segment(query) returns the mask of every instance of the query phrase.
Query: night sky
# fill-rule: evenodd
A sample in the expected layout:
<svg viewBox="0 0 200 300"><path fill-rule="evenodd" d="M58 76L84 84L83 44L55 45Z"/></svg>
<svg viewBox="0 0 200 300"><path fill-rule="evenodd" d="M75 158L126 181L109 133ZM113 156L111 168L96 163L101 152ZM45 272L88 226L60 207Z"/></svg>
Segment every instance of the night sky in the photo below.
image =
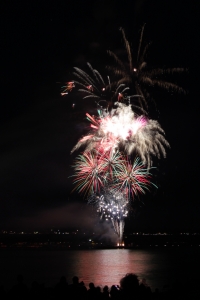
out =
<svg viewBox="0 0 200 300"><path fill-rule="evenodd" d="M1 33L1 53L0 152L0 229L35 229L57 227L93 226L97 220L92 210L81 197L71 193L72 183L69 177L73 173L71 166L73 160L70 151L81 135L87 107L72 94L66 97L60 97L61 86L67 81L71 80L74 66L87 70L86 63L90 62L93 67L107 75L105 68L109 60L106 50L117 51L124 48L121 34L118 28L123 27L132 46L137 45L142 24L146 23L144 40L152 43L146 60L151 67L184 67L190 70L170 79L179 84L187 91L186 95L173 94L155 88L154 95L158 110L154 113L163 128L171 147L167 152L167 158L158 161L154 180L159 188L151 192L139 202L133 214L127 221L127 230L156 231L200 231L199 174L199 117L198 100L199 74L197 66L198 50L198 30L197 1L171 1L125 0L120 2L112 0L36 1L9 1L3 0L0 5ZM74 100L76 104L75 109L71 107Z"/></svg>

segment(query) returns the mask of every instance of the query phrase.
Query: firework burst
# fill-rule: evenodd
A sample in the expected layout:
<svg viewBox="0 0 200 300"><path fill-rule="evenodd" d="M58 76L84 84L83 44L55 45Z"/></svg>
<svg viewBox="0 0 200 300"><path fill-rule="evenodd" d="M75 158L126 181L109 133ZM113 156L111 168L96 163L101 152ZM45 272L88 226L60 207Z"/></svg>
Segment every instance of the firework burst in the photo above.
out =
<svg viewBox="0 0 200 300"><path fill-rule="evenodd" d="M100 194L104 188L104 187L108 185L112 182L116 180L117 175L120 170L122 170L124 162L124 156L118 151L114 153L109 151L107 152L100 152L96 150L91 151L86 151L82 154L78 155L73 166L75 173L72 177L75 177L74 181L75 187L79 193L84 193L88 195L95 194Z"/></svg>
<svg viewBox="0 0 200 300"><path fill-rule="evenodd" d="M89 203L95 204L98 214L99 212L100 219L102 219L108 222L110 221L112 224L115 231L119 238L119 244L122 244L123 238L123 233L124 229L125 219L127 217L129 208L129 202L125 196L122 192L115 192L111 189L104 189L102 192L101 196L98 196L94 195L90 198Z"/></svg>
<svg viewBox="0 0 200 300"><path fill-rule="evenodd" d="M95 150L90 152L85 152L77 157L74 166L73 165L75 171L74 178L75 176L74 183L76 185L75 189L81 193L100 195L105 189L110 191L115 194L120 193L126 196L127 199L132 199L140 193L145 194L145 190L148 190L148 186L150 185L151 174L149 173L149 169L145 168L139 158L137 157L132 164L129 159L125 157L122 153L118 152L103 152L103 154Z"/></svg>
<svg viewBox="0 0 200 300"><path fill-rule="evenodd" d="M101 163L101 159L99 159L99 156L94 152L85 152L82 154L78 155L75 162L74 167L73 165L75 171L74 178L75 176L74 183L75 185L76 183L76 189L81 193L85 192L85 195L89 193L95 193L100 192L101 188L105 185L107 179L106 178L106 174L103 168L104 168L103 164Z"/></svg>
<svg viewBox="0 0 200 300"><path fill-rule="evenodd" d="M145 191L148 190L148 185L152 184L150 180L151 176L148 169L146 169L142 163L139 158L136 158L132 164L128 159L124 161L123 165L122 163L122 168L119 170L117 175L116 182L114 182L112 187L114 191L119 192L117 191L123 192L126 196L127 200L128 199L132 198L133 199L141 193L141 194L145 194Z"/></svg>
<svg viewBox="0 0 200 300"><path fill-rule="evenodd" d="M130 44L125 35L124 29L120 28L125 46L125 48L127 55L127 62L122 61L114 52L108 51L109 55L115 59L116 67L108 66L108 69L114 73L118 78L118 84L123 84L125 83L134 88L136 94L140 95L142 97L137 99L141 102L140 103L141 107L144 107L147 111L148 105L147 101L150 96L148 90L148 86L155 87L159 87L166 90L172 90L172 91L185 93L184 89L176 84L171 82L163 80L163 75L167 75L175 73L181 73L186 70L183 68L169 68L165 69L161 68L152 69L147 67L147 62L145 61L147 52L150 45L150 43L143 46L143 42L144 26L143 26L141 31L138 48L136 59L133 62L133 58Z"/></svg>
<svg viewBox="0 0 200 300"><path fill-rule="evenodd" d="M114 152L118 149L122 149L127 155L135 154L140 156L144 164L150 167L152 163L152 156L157 156L158 158L167 156L165 148L170 146L164 136L164 132L159 123L144 116L137 116L133 111L130 105L126 105L122 103L115 103L118 107L110 112L109 115L103 118L96 118L87 114L87 118L91 123L92 132L80 139L71 152L73 152L83 146L87 152L95 148L99 151L109 151Z"/></svg>
<svg viewBox="0 0 200 300"><path fill-rule="evenodd" d="M78 92L81 92L86 95L82 99L90 98L94 100L100 106L98 107L104 106L107 110L110 104L118 100L122 100L124 98L123 94L128 90L129 90L129 87L126 87L125 84L115 85L117 84L111 84L110 78L111 77L107 76L107 82L105 82L105 81L101 75L97 70L92 68L92 67L88 62L87 64L91 73L91 76L84 71L79 68L75 67L75 71L73 73L76 78L80 80L79 81L75 80L76 85L80 87Z"/></svg>
<svg viewBox="0 0 200 300"><path fill-rule="evenodd" d="M170 146L165 137L164 131L159 123L155 120L150 119L147 114L149 93L146 88L148 86L155 86L180 92L185 92L182 88L177 85L159 78L160 75L185 71L181 68L165 69L148 69L145 59L149 44L143 47L143 43L144 25L141 34L135 63L133 62L132 53L129 41L126 38L124 30L121 29L127 55L128 63L121 61L119 57L114 53L109 51L110 56L114 58L117 66L109 68L115 76L115 80L112 84L108 75L105 81L100 73L88 63L89 74L79 68L75 67L73 74L77 80L70 81L64 86L63 95L68 94L76 85L80 94L82 99L92 99L97 108L97 116L86 113L86 117L90 124L90 129L87 134L80 139L74 147L71 152L81 149L83 152L76 157L73 167L74 169L73 182L75 186L74 190L85 195L90 203L94 204L101 218L112 222L115 232L118 234L120 243L122 243L125 219L127 215L133 200L140 195L145 194L152 186L157 187L151 181L151 169L153 157L161 158L166 156L166 148ZM133 87L134 94L131 95Z"/></svg>
<svg viewBox="0 0 200 300"><path fill-rule="evenodd" d="M122 170L125 158L124 157L122 153L118 151L105 151L104 148L101 157L100 155L100 159L102 166L102 168L107 176L104 177L109 178L109 182L113 182L119 171Z"/></svg>

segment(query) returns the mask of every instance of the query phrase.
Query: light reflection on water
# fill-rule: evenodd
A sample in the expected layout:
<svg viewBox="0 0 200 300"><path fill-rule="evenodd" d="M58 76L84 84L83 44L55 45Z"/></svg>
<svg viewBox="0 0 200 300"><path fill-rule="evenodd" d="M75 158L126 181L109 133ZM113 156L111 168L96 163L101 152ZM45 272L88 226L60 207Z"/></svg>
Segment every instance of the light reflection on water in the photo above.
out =
<svg viewBox="0 0 200 300"><path fill-rule="evenodd" d="M5 288L9 288L16 283L16 278L19 273L23 274L25 283L30 287L32 282L36 280L40 283L45 283L46 287L50 286L53 287L59 280L62 275L66 276L68 283L71 283L72 277L76 275L79 279L84 281L87 287L90 282L94 282L95 284L100 286L118 284L121 278L127 273L131 272L137 274L140 280L144 278L154 291L157 286L160 290L165 285L174 283L177 279L184 280L188 280L189 276L194 279L199 278L200 260L200 249L182 248L176 249L169 249L135 250L123 249L97 250L53 251L27 251L23 250L9 251L0 251L0 285L4 285Z"/></svg>
<svg viewBox="0 0 200 300"><path fill-rule="evenodd" d="M146 278L148 284L153 287L157 287L155 283L159 284L159 275L160 263L162 263L162 258L159 259L159 254L143 250L115 249L117 250L105 250L87 251L79 252L78 257L75 251L74 255L74 259L72 269L85 283L87 286L91 281L98 285L102 286L106 285L110 286L114 284L119 284L120 279L127 273L134 273L138 275L140 279ZM155 282L154 275L158 275L157 282ZM157 272L154 272L156 268ZM166 259L165 262L166 265Z"/></svg>

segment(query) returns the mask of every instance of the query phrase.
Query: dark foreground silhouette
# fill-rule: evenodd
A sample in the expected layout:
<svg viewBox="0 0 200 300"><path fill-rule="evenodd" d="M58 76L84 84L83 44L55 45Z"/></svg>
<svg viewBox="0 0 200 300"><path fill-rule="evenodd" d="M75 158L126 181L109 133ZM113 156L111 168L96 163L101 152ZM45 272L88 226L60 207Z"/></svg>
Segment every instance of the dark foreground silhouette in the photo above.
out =
<svg viewBox="0 0 200 300"><path fill-rule="evenodd" d="M89 288L86 287L83 281L80 282L78 277L74 276L71 283L68 283L65 276L62 276L59 281L54 287L48 288L36 281L32 282L31 288L24 283L24 279L21 274L17 276L17 284L13 286L9 291L5 291L3 286L0 285L0 299L53 299L60 300L58 299L75 300L73 299L82 300L106 300L110 299L115 300L145 300L149 299L156 300L164 300L169 299L184 300L189 299L193 300L200 299L200 288L197 282L193 284L189 283L188 284L177 282L171 287L164 286L161 292L157 289L153 292L146 282L146 280L139 281L138 276L132 273L128 273L120 280L119 285L113 285L110 287L104 286L102 290L99 286L95 286L93 282L89 283Z"/></svg>

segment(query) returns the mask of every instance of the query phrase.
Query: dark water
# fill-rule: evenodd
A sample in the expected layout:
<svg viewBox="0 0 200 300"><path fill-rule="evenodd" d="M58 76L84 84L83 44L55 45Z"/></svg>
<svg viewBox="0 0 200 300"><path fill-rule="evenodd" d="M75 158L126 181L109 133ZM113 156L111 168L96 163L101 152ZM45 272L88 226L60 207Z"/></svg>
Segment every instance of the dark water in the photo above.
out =
<svg viewBox="0 0 200 300"><path fill-rule="evenodd" d="M93 282L97 285L103 286L107 284L109 287L113 284L119 284L120 279L128 272L133 272L137 274L140 280L144 278L154 291L156 287L162 290L163 286L167 285L171 286L177 279L186 282L200 280L199 272L200 270L200 247L177 248L168 249L164 248L160 249L144 250L114 249L110 250L86 250L62 251L24 250L0 251L0 286L2 283L7 290L16 283L16 277L19 273L23 274L25 283L30 287L31 283L36 280L40 283L45 283L46 287L52 287L58 282L60 277L64 275L71 284L71 278L75 275L85 282L86 286L88 287L89 282Z"/></svg>

